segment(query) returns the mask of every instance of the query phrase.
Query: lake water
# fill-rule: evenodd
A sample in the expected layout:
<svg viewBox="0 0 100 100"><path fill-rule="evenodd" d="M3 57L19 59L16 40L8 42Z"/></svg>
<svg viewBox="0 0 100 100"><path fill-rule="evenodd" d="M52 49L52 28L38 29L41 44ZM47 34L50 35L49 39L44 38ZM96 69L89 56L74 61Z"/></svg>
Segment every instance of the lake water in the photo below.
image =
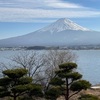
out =
<svg viewBox="0 0 100 100"><path fill-rule="evenodd" d="M78 71L83 75L83 79L85 79L89 81L93 84L99 84L100 82L100 50L72 50L72 52L73 52L78 56L77 61L78 67ZM5 58L10 58L12 56L18 53L18 51L0 51L0 62L9 62L9 60Z"/></svg>
<svg viewBox="0 0 100 100"><path fill-rule="evenodd" d="M83 76L83 78L88 80L93 84L100 84L100 50L81 50L77 51L73 51L78 55L78 57L77 61L78 67L79 72L81 72Z"/></svg>

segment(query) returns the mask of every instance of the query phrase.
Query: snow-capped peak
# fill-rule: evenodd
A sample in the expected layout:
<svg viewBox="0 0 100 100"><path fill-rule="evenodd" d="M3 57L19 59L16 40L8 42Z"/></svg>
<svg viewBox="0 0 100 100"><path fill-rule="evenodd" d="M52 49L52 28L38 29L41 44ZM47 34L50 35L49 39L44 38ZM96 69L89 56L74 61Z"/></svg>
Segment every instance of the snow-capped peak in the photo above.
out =
<svg viewBox="0 0 100 100"><path fill-rule="evenodd" d="M43 31L41 32L45 31L43 32L47 31L51 32L51 33L64 31L65 30L77 30L86 31L90 31L90 30L79 25L70 20L65 18L62 18L53 23L48 26L41 29L40 28L39 32Z"/></svg>

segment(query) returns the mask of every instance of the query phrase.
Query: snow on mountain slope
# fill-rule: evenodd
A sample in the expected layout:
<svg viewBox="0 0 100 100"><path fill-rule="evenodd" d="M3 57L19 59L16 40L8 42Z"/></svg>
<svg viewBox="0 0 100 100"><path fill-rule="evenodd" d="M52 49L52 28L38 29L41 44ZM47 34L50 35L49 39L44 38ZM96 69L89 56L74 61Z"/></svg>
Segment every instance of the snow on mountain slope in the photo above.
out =
<svg viewBox="0 0 100 100"><path fill-rule="evenodd" d="M77 30L86 31L90 31L90 30L79 25L70 20L65 18L62 18L58 20L54 23L53 23L50 25L44 28L39 30L39 32L50 31L51 33L64 31L65 30Z"/></svg>
<svg viewBox="0 0 100 100"><path fill-rule="evenodd" d="M52 24L46 27L31 33L21 36L11 38L0 40L0 47L7 47L24 46L65 46L82 45L96 45L100 44L100 32L98 32L92 31L88 29L78 25L75 23L67 19L59 19L59 20Z"/></svg>

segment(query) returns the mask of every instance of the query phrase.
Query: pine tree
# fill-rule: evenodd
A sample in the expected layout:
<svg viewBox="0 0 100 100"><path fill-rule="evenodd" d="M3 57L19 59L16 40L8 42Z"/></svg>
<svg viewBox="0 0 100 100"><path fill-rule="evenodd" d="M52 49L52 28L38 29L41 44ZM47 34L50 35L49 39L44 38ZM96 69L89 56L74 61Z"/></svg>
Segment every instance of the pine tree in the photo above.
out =
<svg viewBox="0 0 100 100"><path fill-rule="evenodd" d="M88 81L80 79L82 78L82 75L80 73L76 72L77 66L77 64L76 63L68 62L70 63L66 63L59 65L59 70L56 71L55 74L56 72L56 77L52 79L51 80L50 82L51 86L50 91L52 87L53 89L54 87L59 88L59 92L60 91L57 96L56 99L59 95L63 95L65 96L65 100L69 100L72 96L80 92L81 90L89 88L91 85ZM49 92L49 90L46 92L50 94L46 95L50 97L51 95ZM57 92L54 93L54 94L55 95ZM72 91L74 92L71 92Z"/></svg>
<svg viewBox="0 0 100 100"><path fill-rule="evenodd" d="M37 85L33 85L32 82L32 78L27 76L27 72L28 72L26 69L22 68L19 69L9 69L2 72L4 75L4 77L0 79L0 95L1 99L3 97L9 96L13 98L13 100L14 100L18 99L16 98L27 93L32 93L29 91L33 91L34 89L37 90L36 92L40 91L39 94L41 91L41 89L37 89L39 88L35 86ZM33 93L35 94L35 92Z"/></svg>

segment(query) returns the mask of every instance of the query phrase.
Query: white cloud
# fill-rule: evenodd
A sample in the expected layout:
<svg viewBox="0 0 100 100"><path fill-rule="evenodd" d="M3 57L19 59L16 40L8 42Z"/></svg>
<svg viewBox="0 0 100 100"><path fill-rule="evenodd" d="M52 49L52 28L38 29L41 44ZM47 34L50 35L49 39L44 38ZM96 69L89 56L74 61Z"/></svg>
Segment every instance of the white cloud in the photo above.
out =
<svg viewBox="0 0 100 100"><path fill-rule="evenodd" d="M28 7L26 8L30 8L33 7L31 8L40 7L47 8L51 7L56 8L78 8L82 7L79 5L67 2L63 2L60 0L8 0L10 1L5 0L1 0L0 3L1 4L4 6L6 6L6 4L9 4L9 7L12 6L10 4L14 4L13 8L14 7L19 7L23 8L21 7L25 8Z"/></svg>
<svg viewBox="0 0 100 100"><path fill-rule="evenodd" d="M1 0L0 3L0 5L2 5L0 8L0 22L34 22L43 21L40 19L45 19L45 23L46 22L48 18L60 18L64 17L68 18L83 17L93 17L100 16L100 12L95 10L90 9L86 9L83 7L79 5L71 3L66 2L62 2L61 0L34 0L36 1L28 0L9 0L9 2L6 1L8 0ZM55 8L57 9L54 9Z"/></svg>
<svg viewBox="0 0 100 100"><path fill-rule="evenodd" d="M44 2L48 4L46 5L51 7L58 8L82 8L82 6L80 6L80 5L67 2L63 2L60 0L53 0L53 2L52 2L49 0L43 0L46 1Z"/></svg>

